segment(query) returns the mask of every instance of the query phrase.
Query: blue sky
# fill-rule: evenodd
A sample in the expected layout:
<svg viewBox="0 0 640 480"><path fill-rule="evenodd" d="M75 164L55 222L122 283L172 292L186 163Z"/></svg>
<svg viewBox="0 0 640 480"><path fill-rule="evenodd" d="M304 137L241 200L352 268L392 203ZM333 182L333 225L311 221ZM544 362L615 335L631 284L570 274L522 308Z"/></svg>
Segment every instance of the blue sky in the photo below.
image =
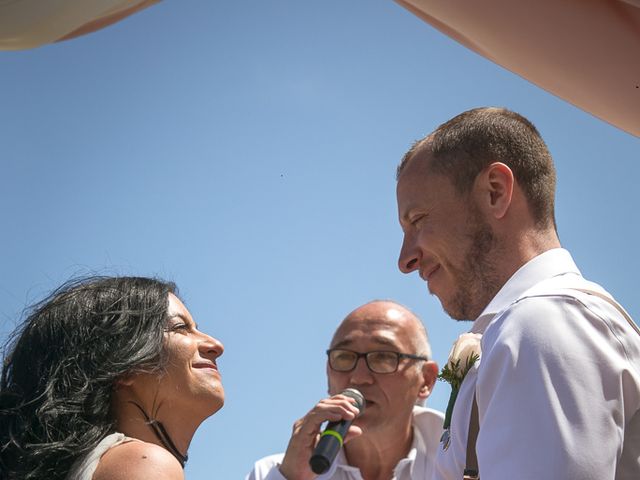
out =
<svg viewBox="0 0 640 480"><path fill-rule="evenodd" d="M256 458L285 449L293 423L326 394L324 351L336 326L349 311L372 298L392 298L410 307L424 320L431 337L435 359L442 364L455 337L470 325L450 320L416 275L404 276L395 267L401 239L395 204L395 166L411 143L459 112L482 105L502 105L526 115L537 125L554 156L558 171L557 219L561 238L586 276L606 286L636 318L640 316L635 277L637 271L639 140L556 98L450 40L389 0L301 2L290 0L226 2L166 1L98 33L29 51L0 52L0 144L3 187L0 191L0 335L7 336L24 308L70 277L86 273L156 275L176 281L189 309L203 330L224 341L226 351L220 363L227 395L226 407L202 425L191 445L188 479L242 478ZM449 393L447 385L439 383L428 405L444 410Z"/></svg>

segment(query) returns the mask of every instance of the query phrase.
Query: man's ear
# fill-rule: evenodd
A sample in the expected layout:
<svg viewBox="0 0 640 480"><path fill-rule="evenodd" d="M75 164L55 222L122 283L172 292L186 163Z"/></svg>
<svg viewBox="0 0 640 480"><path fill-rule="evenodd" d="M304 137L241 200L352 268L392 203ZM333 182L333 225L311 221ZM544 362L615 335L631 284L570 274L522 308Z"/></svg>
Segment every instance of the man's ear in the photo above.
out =
<svg viewBox="0 0 640 480"><path fill-rule="evenodd" d="M418 394L418 399L422 401L426 400L430 395L433 390L437 378L438 370L438 364L434 361L425 361L422 366L422 384Z"/></svg>
<svg viewBox="0 0 640 480"><path fill-rule="evenodd" d="M492 218L501 219L505 216L511 204L515 183L515 178L512 171L506 164L499 162L493 162L482 171L476 179L474 187L478 196L478 204L483 211Z"/></svg>

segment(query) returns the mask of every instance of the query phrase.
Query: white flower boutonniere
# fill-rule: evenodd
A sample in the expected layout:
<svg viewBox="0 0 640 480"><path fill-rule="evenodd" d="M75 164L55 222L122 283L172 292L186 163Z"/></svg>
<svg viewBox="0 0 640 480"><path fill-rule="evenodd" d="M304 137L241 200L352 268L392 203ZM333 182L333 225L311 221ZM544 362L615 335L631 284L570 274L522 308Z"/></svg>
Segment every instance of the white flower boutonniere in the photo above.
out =
<svg viewBox="0 0 640 480"><path fill-rule="evenodd" d="M452 413L459 389L465 376L480 357L481 353L481 349L480 344L482 335L474 333L464 333L457 339L452 348L447 363L437 378L450 383L452 389L447 408L445 417L444 426L445 430L441 438L441 442L445 451L448 447L450 442L450 426Z"/></svg>

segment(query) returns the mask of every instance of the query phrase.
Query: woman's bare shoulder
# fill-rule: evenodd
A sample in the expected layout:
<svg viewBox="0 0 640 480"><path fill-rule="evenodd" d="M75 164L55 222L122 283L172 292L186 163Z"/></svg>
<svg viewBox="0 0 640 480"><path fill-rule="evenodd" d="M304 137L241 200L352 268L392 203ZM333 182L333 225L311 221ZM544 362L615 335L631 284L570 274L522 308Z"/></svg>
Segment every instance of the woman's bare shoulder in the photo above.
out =
<svg viewBox="0 0 640 480"><path fill-rule="evenodd" d="M93 480L139 480L152 478L156 480L184 480L184 473L182 467L175 457L165 449L157 445L141 441L130 441L112 448L103 455L93 476Z"/></svg>

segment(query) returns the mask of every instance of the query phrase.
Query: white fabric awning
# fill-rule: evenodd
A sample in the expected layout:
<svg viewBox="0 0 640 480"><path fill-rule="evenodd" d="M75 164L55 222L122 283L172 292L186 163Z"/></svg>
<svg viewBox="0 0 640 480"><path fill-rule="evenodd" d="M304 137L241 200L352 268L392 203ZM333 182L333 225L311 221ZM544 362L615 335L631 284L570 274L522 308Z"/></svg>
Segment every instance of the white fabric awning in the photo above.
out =
<svg viewBox="0 0 640 480"><path fill-rule="evenodd" d="M92 32L116 22L155 3L160 0L0 0L0 50L15 50L31 48Z"/></svg>
<svg viewBox="0 0 640 480"><path fill-rule="evenodd" d="M640 136L640 0L395 0L400 4L437 29L474 51L568 102L636 136Z"/></svg>

